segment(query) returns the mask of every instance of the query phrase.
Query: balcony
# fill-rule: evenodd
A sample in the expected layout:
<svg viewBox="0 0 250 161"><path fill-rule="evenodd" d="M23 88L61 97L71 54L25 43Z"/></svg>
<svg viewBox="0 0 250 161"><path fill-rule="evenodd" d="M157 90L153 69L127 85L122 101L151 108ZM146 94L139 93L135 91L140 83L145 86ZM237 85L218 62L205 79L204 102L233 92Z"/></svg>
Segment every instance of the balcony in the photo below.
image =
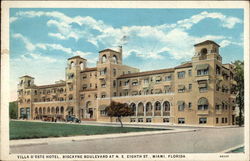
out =
<svg viewBox="0 0 250 161"><path fill-rule="evenodd" d="M196 114L199 115L209 115L209 110L197 110Z"/></svg>
<svg viewBox="0 0 250 161"><path fill-rule="evenodd" d="M170 116L170 112L164 111L163 112L163 116Z"/></svg>
<svg viewBox="0 0 250 161"><path fill-rule="evenodd" d="M210 78L210 76L208 75L197 75L196 77L196 81L207 80L211 79Z"/></svg>
<svg viewBox="0 0 250 161"><path fill-rule="evenodd" d="M137 116L144 116L144 112L139 112L138 111Z"/></svg>

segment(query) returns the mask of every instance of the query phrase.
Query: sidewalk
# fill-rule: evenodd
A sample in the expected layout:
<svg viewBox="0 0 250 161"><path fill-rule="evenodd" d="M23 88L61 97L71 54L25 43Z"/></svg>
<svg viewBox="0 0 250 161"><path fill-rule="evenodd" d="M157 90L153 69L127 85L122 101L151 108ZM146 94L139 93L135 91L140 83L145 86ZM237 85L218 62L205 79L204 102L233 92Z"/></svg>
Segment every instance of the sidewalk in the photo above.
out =
<svg viewBox="0 0 250 161"><path fill-rule="evenodd" d="M127 137L142 136L149 135L166 134L170 134L184 132L193 132L197 130L195 129L174 129L170 130L153 131L145 132L135 132L125 133L113 134L95 135L74 136L66 137L43 138L37 139L26 139L14 140L10 140L10 146L13 147L20 146L39 145L57 144L69 142L79 141L83 141L101 139L107 139L120 138Z"/></svg>

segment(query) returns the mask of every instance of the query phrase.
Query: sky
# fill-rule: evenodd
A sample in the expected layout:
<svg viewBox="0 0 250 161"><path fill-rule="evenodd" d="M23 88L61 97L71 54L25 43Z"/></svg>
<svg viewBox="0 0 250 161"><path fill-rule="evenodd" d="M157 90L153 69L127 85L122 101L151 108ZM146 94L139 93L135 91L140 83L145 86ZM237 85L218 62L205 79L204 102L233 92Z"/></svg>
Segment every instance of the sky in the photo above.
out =
<svg viewBox="0 0 250 161"><path fill-rule="evenodd" d="M243 9L132 9L128 8L118 9L112 8L62 8L58 9L38 8L11 8L9 21L10 25L10 95L12 101L17 99L17 86L19 77L25 75L29 75L35 78L35 84L40 85L51 84L58 80L65 80L65 69L68 58L74 56L78 55L86 59L88 67L95 67L99 51L108 48L116 50L121 44L123 47L123 64L139 68L142 71L160 69L173 67L191 59L194 54L194 50L193 45L206 40L212 40L220 45L220 54L223 59L223 63L229 63L238 60L243 60Z"/></svg>

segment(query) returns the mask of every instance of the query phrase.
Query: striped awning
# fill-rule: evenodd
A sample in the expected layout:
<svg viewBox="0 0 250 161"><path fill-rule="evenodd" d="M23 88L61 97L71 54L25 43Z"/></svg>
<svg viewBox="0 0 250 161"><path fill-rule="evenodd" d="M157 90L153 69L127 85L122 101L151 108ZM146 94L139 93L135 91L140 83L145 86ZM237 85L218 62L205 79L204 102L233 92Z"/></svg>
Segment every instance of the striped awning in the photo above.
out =
<svg viewBox="0 0 250 161"><path fill-rule="evenodd" d="M209 68L209 64L199 64L196 66L196 70L204 70Z"/></svg>
<svg viewBox="0 0 250 161"><path fill-rule="evenodd" d="M185 85L178 85L178 89L185 89Z"/></svg>
<svg viewBox="0 0 250 161"><path fill-rule="evenodd" d="M160 81L162 78L159 76L158 75L155 79L156 81Z"/></svg>
<svg viewBox="0 0 250 161"><path fill-rule="evenodd" d="M183 101L177 101L177 105L184 105L186 103Z"/></svg>
<svg viewBox="0 0 250 161"><path fill-rule="evenodd" d="M206 88L207 87L207 83L200 83L199 86L199 88Z"/></svg>
<svg viewBox="0 0 250 161"><path fill-rule="evenodd" d="M138 83L138 79L134 79L133 78L132 83Z"/></svg>

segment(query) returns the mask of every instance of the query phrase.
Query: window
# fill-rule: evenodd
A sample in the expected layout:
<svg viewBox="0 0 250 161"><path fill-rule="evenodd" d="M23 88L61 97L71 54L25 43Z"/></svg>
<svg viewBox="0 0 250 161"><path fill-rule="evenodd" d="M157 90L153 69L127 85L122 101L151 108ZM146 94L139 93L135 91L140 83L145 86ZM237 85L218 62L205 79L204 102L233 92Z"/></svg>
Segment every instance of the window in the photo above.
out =
<svg viewBox="0 0 250 161"><path fill-rule="evenodd" d="M189 90L193 89L192 88L192 84L189 84Z"/></svg>
<svg viewBox="0 0 250 161"><path fill-rule="evenodd" d="M207 118L199 118L199 124L206 124L207 122Z"/></svg>
<svg viewBox="0 0 250 161"><path fill-rule="evenodd" d="M192 107L192 103L190 102L189 101L188 107L191 108Z"/></svg>
<svg viewBox="0 0 250 161"><path fill-rule="evenodd" d="M105 63L107 58L106 55L103 55L102 58L101 62L102 60L102 63Z"/></svg>
<svg viewBox="0 0 250 161"><path fill-rule="evenodd" d="M198 110L208 110L208 105L198 105Z"/></svg>
<svg viewBox="0 0 250 161"><path fill-rule="evenodd" d="M106 83L104 82L102 82L101 87L104 88L106 87Z"/></svg>
<svg viewBox="0 0 250 161"><path fill-rule="evenodd" d="M227 123L227 118L225 118L225 123Z"/></svg>
<svg viewBox="0 0 250 161"><path fill-rule="evenodd" d="M113 69L113 76L116 76L116 69Z"/></svg>
<svg viewBox="0 0 250 161"><path fill-rule="evenodd" d="M69 72L68 79L73 79L74 77L74 73L70 73Z"/></svg>
<svg viewBox="0 0 250 161"><path fill-rule="evenodd" d="M132 85L134 86L138 85L138 80L136 79L132 81Z"/></svg>
<svg viewBox="0 0 250 161"><path fill-rule="evenodd" d="M220 75L221 73L221 69L217 64L216 66L216 75Z"/></svg>
<svg viewBox="0 0 250 161"><path fill-rule="evenodd" d="M101 110L100 112L101 116L106 116L106 111L105 110Z"/></svg>
<svg viewBox="0 0 250 161"><path fill-rule="evenodd" d="M178 93L182 93L185 92L185 86L183 85L178 85Z"/></svg>
<svg viewBox="0 0 250 161"><path fill-rule="evenodd" d="M171 81L172 80L172 76L170 75L169 75L165 77L165 81Z"/></svg>
<svg viewBox="0 0 250 161"><path fill-rule="evenodd" d="M163 88L165 89L165 93L171 93L171 86L169 85L167 85Z"/></svg>
<svg viewBox="0 0 250 161"><path fill-rule="evenodd" d="M81 94L80 97L82 101L84 98L84 94Z"/></svg>
<svg viewBox="0 0 250 161"><path fill-rule="evenodd" d="M138 122L143 122L143 118L138 118Z"/></svg>
<svg viewBox="0 0 250 161"><path fill-rule="evenodd" d="M116 80L113 80L113 86L115 89L116 85Z"/></svg>
<svg viewBox="0 0 250 161"><path fill-rule="evenodd" d="M216 124L220 123L219 122L219 118L216 118Z"/></svg>
<svg viewBox="0 0 250 161"><path fill-rule="evenodd" d="M185 71L180 72L176 73L178 74L178 78L180 79L185 77Z"/></svg>
<svg viewBox="0 0 250 161"><path fill-rule="evenodd" d="M198 102L198 110L208 110L208 102L207 98L203 97L199 99Z"/></svg>
<svg viewBox="0 0 250 161"><path fill-rule="evenodd" d="M100 71L100 75L105 75L107 72L107 68L105 68Z"/></svg>
<svg viewBox="0 0 250 161"><path fill-rule="evenodd" d="M199 76L208 75L209 70L207 69L200 69L202 70L197 70L197 75Z"/></svg>
<svg viewBox="0 0 250 161"><path fill-rule="evenodd" d="M192 76L192 70L190 70L192 69L188 70L188 75L191 76Z"/></svg>
<svg viewBox="0 0 250 161"><path fill-rule="evenodd" d="M178 124L185 124L185 119L183 118L178 118Z"/></svg>
<svg viewBox="0 0 250 161"><path fill-rule="evenodd" d="M216 110L219 110L220 109L220 105L217 104L216 106Z"/></svg>
<svg viewBox="0 0 250 161"><path fill-rule="evenodd" d="M144 79L144 84L148 84L149 83L149 79Z"/></svg>
<svg viewBox="0 0 250 161"><path fill-rule="evenodd" d="M224 119L223 117L221 122L224 123Z"/></svg>
<svg viewBox="0 0 250 161"><path fill-rule="evenodd" d="M122 84L122 81L119 81L119 85L121 88Z"/></svg>
<svg viewBox="0 0 250 161"><path fill-rule="evenodd" d="M116 55L113 55L113 59L112 57L114 63L117 64L118 63Z"/></svg>
<svg viewBox="0 0 250 161"><path fill-rule="evenodd" d="M146 118L146 122L152 122L152 119L150 118Z"/></svg>
<svg viewBox="0 0 250 161"><path fill-rule="evenodd" d="M178 111L184 111L185 106L185 102L183 101L178 101L177 103L178 107Z"/></svg>
<svg viewBox="0 0 250 161"><path fill-rule="evenodd" d="M198 83L199 87L199 91L202 92L207 92L208 88L207 81L199 81Z"/></svg>
<svg viewBox="0 0 250 161"><path fill-rule="evenodd" d="M113 96L116 97L116 92L115 93L114 91Z"/></svg>
<svg viewBox="0 0 250 161"><path fill-rule="evenodd" d="M129 80L128 80L124 82L124 85L127 86L129 85Z"/></svg>
<svg viewBox="0 0 250 161"><path fill-rule="evenodd" d="M91 89L92 85L91 82L89 86Z"/></svg>
<svg viewBox="0 0 250 161"><path fill-rule="evenodd" d="M103 92L101 95L101 98L105 98L106 96L105 92L104 94Z"/></svg>
<svg viewBox="0 0 250 161"><path fill-rule="evenodd" d="M130 121L131 122L136 122L136 119L135 118L131 118Z"/></svg>
<svg viewBox="0 0 250 161"><path fill-rule="evenodd" d="M163 118L163 122L168 123L170 122L169 118Z"/></svg>

